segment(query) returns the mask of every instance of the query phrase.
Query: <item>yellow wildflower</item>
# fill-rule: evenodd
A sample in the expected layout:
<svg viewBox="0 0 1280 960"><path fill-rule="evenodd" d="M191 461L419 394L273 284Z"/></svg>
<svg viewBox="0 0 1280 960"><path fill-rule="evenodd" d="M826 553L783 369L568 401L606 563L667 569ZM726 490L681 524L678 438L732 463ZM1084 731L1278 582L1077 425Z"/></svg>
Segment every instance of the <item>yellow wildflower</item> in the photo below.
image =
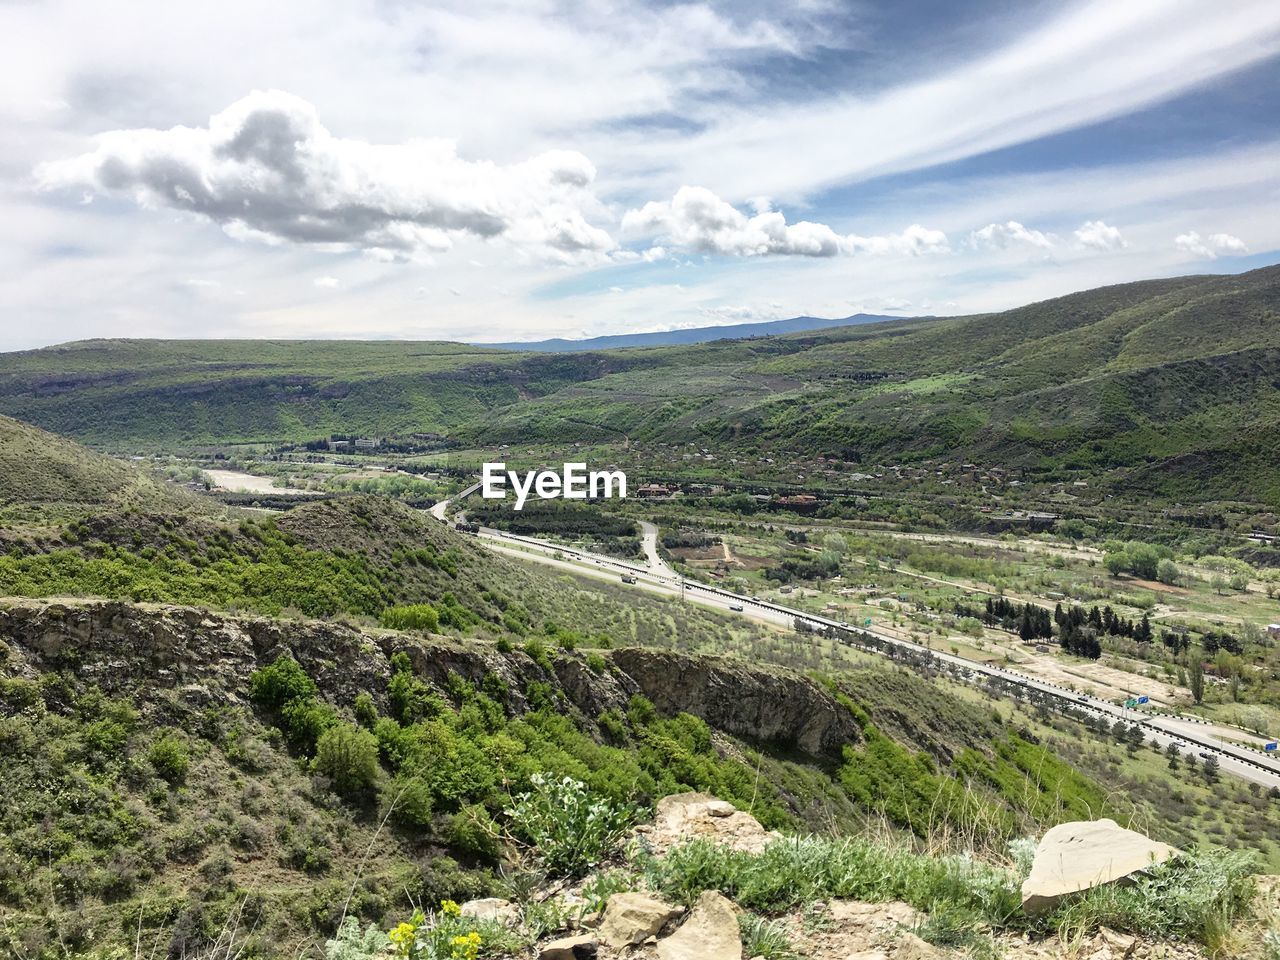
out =
<svg viewBox="0 0 1280 960"><path fill-rule="evenodd" d="M402 922L388 933L388 937L395 948L397 957L409 957L416 941L416 925L408 922Z"/></svg>
<svg viewBox="0 0 1280 960"><path fill-rule="evenodd" d="M465 935L455 936L451 942L451 960L474 960L478 957L482 939L479 932L473 931Z"/></svg>
<svg viewBox="0 0 1280 960"><path fill-rule="evenodd" d="M446 899L441 902L441 912L447 916L459 916L461 913L461 908L455 901Z"/></svg>

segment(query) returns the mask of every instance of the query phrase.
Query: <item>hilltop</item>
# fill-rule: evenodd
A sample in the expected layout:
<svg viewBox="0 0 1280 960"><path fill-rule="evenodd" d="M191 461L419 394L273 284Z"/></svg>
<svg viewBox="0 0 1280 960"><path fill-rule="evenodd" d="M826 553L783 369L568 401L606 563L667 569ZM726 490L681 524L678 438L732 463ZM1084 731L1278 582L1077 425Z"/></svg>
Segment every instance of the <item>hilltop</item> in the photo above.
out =
<svg viewBox="0 0 1280 960"><path fill-rule="evenodd" d="M777 336L687 345L564 353L509 352L454 344L393 342L95 341L0 356L0 410L87 442L116 449L157 448L215 442L308 440L334 433L443 435L456 444L696 441L749 452L791 450L871 463L945 457L1031 470L1049 476L1102 472L1132 492L1189 500L1208 497L1280 504L1274 444L1259 442L1280 428L1280 266L1233 276L1193 276L1104 287L999 313L959 318L894 320Z"/></svg>

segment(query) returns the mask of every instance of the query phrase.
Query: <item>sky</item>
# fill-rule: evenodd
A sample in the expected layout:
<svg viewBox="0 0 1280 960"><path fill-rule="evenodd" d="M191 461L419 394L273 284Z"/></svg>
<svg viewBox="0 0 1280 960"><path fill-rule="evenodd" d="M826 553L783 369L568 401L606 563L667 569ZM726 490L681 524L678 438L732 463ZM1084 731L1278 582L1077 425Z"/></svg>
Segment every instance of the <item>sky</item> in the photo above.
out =
<svg viewBox="0 0 1280 960"><path fill-rule="evenodd" d="M592 336L809 316L965 314L995 310L1110 283L1192 273L1241 271L1280 261L1280 3L1275 0L883 0L715 3L512 0L175 4L0 1L0 351L99 337L404 338L482 342Z"/></svg>

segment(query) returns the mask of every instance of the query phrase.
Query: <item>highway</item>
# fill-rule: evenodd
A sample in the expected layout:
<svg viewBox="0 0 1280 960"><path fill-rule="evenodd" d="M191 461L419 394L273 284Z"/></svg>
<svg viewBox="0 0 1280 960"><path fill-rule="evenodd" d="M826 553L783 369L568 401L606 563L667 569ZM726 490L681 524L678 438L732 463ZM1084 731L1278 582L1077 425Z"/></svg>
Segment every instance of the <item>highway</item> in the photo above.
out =
<svg viewBox="0 0 1280 960"><path fill-rule="evenodd" d="M864 628L764 600L741 595L677 575L657 554L657 526L642 520L644 550L648 563L641 564L483 527L476 536L495 552L601 579L619 580L624 576L635 578L634 588L682 599L787 628L802 622L815 629L843 631L865 634L884 644L929 655L956 670L962 678L974 683L990 676L1029 691L1038 691L1086 713L1139 725L1148 740L1165 747L1172 742L1181 753L1201 759L1210 754L1218 759L1221 772L1267 787L1280 787L1280 759L1220 741L1196 728L1196 721L1141 713L1007 668L982 663L930 648L872 628ZM430 508L431 515L447 524L449 504L474 492L478 484Z"/></svg>

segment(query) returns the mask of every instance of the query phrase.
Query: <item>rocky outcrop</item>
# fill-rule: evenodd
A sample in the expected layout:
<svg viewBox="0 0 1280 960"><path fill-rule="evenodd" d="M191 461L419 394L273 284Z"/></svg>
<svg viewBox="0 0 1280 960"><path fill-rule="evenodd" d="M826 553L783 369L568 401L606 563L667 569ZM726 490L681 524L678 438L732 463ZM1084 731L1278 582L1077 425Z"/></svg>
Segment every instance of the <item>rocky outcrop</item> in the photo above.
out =
<svg viewBox="0 0 1280 960"><path fill-rule="evenodd" d="M849 711L840 706L824 688L810 679L783 672L764 672L735 661L716 657L689 657L663 651L635 648L615 651L613 661L662 712L687 712L703 719L711 726L737 736L791 744L813 755L838 750L843 744L860 741L862 733Z"/></svg>
<svg viewBox="0 0 1280 960"><path fill-rule="evenodd" d="M1118 881L1173 857L1179 852L1169 845L1152 840L1144 835L1121 827L1111 819L1059 824L1047 831L1037 848L1029 876L1022 885L1023 909L1030 914L1042 913L1050 909L1063 897L1105 884Z"/></svg>
<svg viewBox="0 0 1280 960"><path fill-rule="evenodd" d="M613 651L606 670L592 670L580 654L558 651L551 674L520 649L501 653L494 644L359 628L340 622L284 619L216 613L197 607L105 601L0 600L0 672L32 679L47 671L64 671L111 694L135 696L141 709L178 713L198 711L211 704L246 704L251 673L283 655L292 656L316 681L323 697L339 707L350 706L358 693L367 692L384 708L392 654L406 653L417 675L442 689L451 673L477 686L492 676L507 690L505 707L516 715L529 709L523 693L533 681L552 684L577 711L579 723L588 729L605 709L625 710L632 695L643 692L663 713L689 712L721 732L758 740L774 741L814 753L835 749L860 735L850 715L814 681L793 674L755 669L728 660L633 649Z"/></svg>
<svg viewBox="0 0 1280 960"><path fill-rule="evenodd" d="M781 837L776 831L768 831L749 813L737 810L732 804L703 793L685 793L663 797L656 806L653 823L637 828L637 833L655 853L661 854L677 844L697 839L710 839L716 843L742 852L760 853L768 843Z"/></svg>

